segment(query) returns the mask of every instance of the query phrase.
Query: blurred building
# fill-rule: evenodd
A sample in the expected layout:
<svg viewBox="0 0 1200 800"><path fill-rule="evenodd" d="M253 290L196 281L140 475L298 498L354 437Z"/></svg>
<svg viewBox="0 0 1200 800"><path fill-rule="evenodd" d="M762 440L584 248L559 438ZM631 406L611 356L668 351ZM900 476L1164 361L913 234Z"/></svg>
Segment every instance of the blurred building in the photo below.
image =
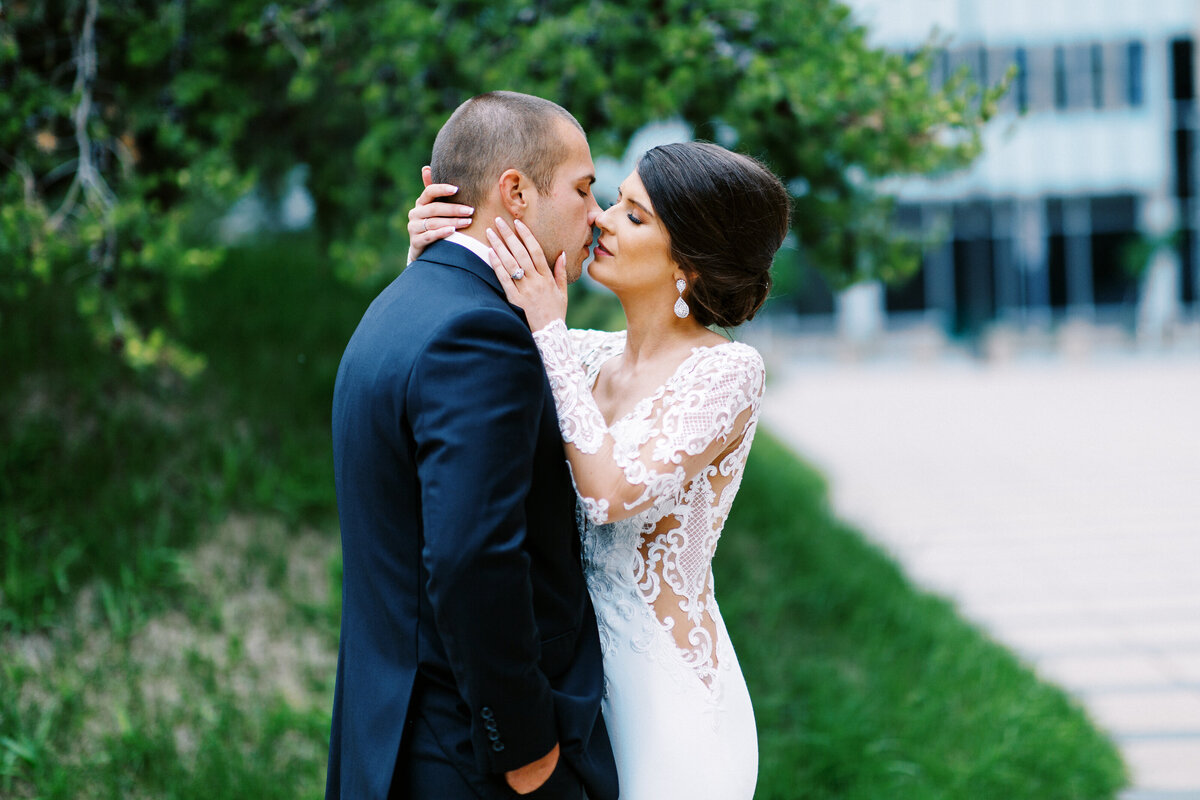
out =
<svg viewBox="0 0 1200 800"><path fill-rule="evenodd" d="M841 323L864 331L914 320L932 322L948 332L973 334L997 323L1026 328L1076 319L1134 327L1151 336L1200 311L1200 204L1197 200L1198 118L1197 75L1200 4L1195 0L1087 0L848 0L859 19L868 25L875 43L901 51L915 51L936 31L949 38L948 49L933 68L936 83L964 67L980 82L995 83L1013 66L1017 73L999 116L986 131L984 154L970 170L939 180L905 180L888 187L900 197L897 224L926 241L922 271L901 287L859 287L837 301Z"/></svg>

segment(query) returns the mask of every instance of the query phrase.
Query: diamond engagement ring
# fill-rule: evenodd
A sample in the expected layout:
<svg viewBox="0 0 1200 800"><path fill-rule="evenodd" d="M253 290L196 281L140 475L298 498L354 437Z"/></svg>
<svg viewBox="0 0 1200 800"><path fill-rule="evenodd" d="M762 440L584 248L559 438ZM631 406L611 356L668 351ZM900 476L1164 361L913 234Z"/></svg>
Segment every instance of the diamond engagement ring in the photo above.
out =
<svg viewBox="0 0 1200 800"><path fill-rule="evenodd" d="M525 274L523 268L519 267L510 275L513 280L519 280L523 278Z"/></svg>
<svg viewBox="0 0 1200 800"><path fill-rule="evenodd" d="M423 230L428 233L428 219L424 219L426 220L423 220Z"/></svg>

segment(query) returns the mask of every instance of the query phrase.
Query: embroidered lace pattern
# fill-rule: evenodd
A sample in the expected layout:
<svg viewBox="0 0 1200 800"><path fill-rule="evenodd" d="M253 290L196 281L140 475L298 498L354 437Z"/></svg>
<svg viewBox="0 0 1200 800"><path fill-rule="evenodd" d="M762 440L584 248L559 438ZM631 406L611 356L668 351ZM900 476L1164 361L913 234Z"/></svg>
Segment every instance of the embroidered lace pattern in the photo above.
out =
<svg viewBox="0 0 1200 800"><path fill-rule="evenodd" d="M589 497L576 480L586 572L600 622L602 644L608 652L614 645L609 615L618 615L627 622L642 617L647 622L631 644L634 649L685 667L710 689L710 703L718 703L720 655L728 645L718 640L717 631L724 631L714 597L711 563L724 524L740 482L757 423L765 375L760 355L752 348L738 342L695 348L665 384L619 419L607 424L591 393L602 364L625 349L625 334L568 330L560 320L533 334L550 379L564 441L589 458L605 459L621 471L626 487L612 496Z"/></svg>

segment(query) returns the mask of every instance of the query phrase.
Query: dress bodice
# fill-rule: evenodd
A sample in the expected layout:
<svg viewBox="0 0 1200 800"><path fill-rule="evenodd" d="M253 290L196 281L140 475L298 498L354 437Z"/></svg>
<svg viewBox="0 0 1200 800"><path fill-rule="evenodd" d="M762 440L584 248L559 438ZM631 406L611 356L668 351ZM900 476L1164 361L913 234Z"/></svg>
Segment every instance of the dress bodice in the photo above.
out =
<svg viewBox="0 0 1200 800"><path fill-rule="evenodd" d="M583 455L598 461L620 480L607 482L590 472L585 482L577 463L572 474L576 485L586 573L599 618L604 648L614 647L606 617L615 614L627 621L642 614L659 630L645 630L645 641L631 643L635 649L648 649L666 640L669 653L659 655L681 662L711 690L717 691L724 626L715 602L711 563L740 481L756 427L765 378L761 357L752 347L734 342L695 348L660 388L608 425L591 394L602 364L624 351L625 333L571 330L558 321L534 334L551 383L565 444Z"/></svg>

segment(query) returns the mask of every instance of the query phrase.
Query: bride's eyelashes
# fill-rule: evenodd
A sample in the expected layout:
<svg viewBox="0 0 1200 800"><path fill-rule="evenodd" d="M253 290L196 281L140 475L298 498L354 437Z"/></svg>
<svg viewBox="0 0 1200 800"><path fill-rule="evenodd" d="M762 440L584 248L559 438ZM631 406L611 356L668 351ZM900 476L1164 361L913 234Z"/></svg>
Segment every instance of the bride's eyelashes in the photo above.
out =
<svg viewBox="0 0 1200 800"><path fill-rule="evenodd" d="M644 221L637 217L634 213L631 212L626 214L627 217L633 224L638 225L644 224ZM609 202L605 208L610 209L616 206L618 202Z"/></svg>

